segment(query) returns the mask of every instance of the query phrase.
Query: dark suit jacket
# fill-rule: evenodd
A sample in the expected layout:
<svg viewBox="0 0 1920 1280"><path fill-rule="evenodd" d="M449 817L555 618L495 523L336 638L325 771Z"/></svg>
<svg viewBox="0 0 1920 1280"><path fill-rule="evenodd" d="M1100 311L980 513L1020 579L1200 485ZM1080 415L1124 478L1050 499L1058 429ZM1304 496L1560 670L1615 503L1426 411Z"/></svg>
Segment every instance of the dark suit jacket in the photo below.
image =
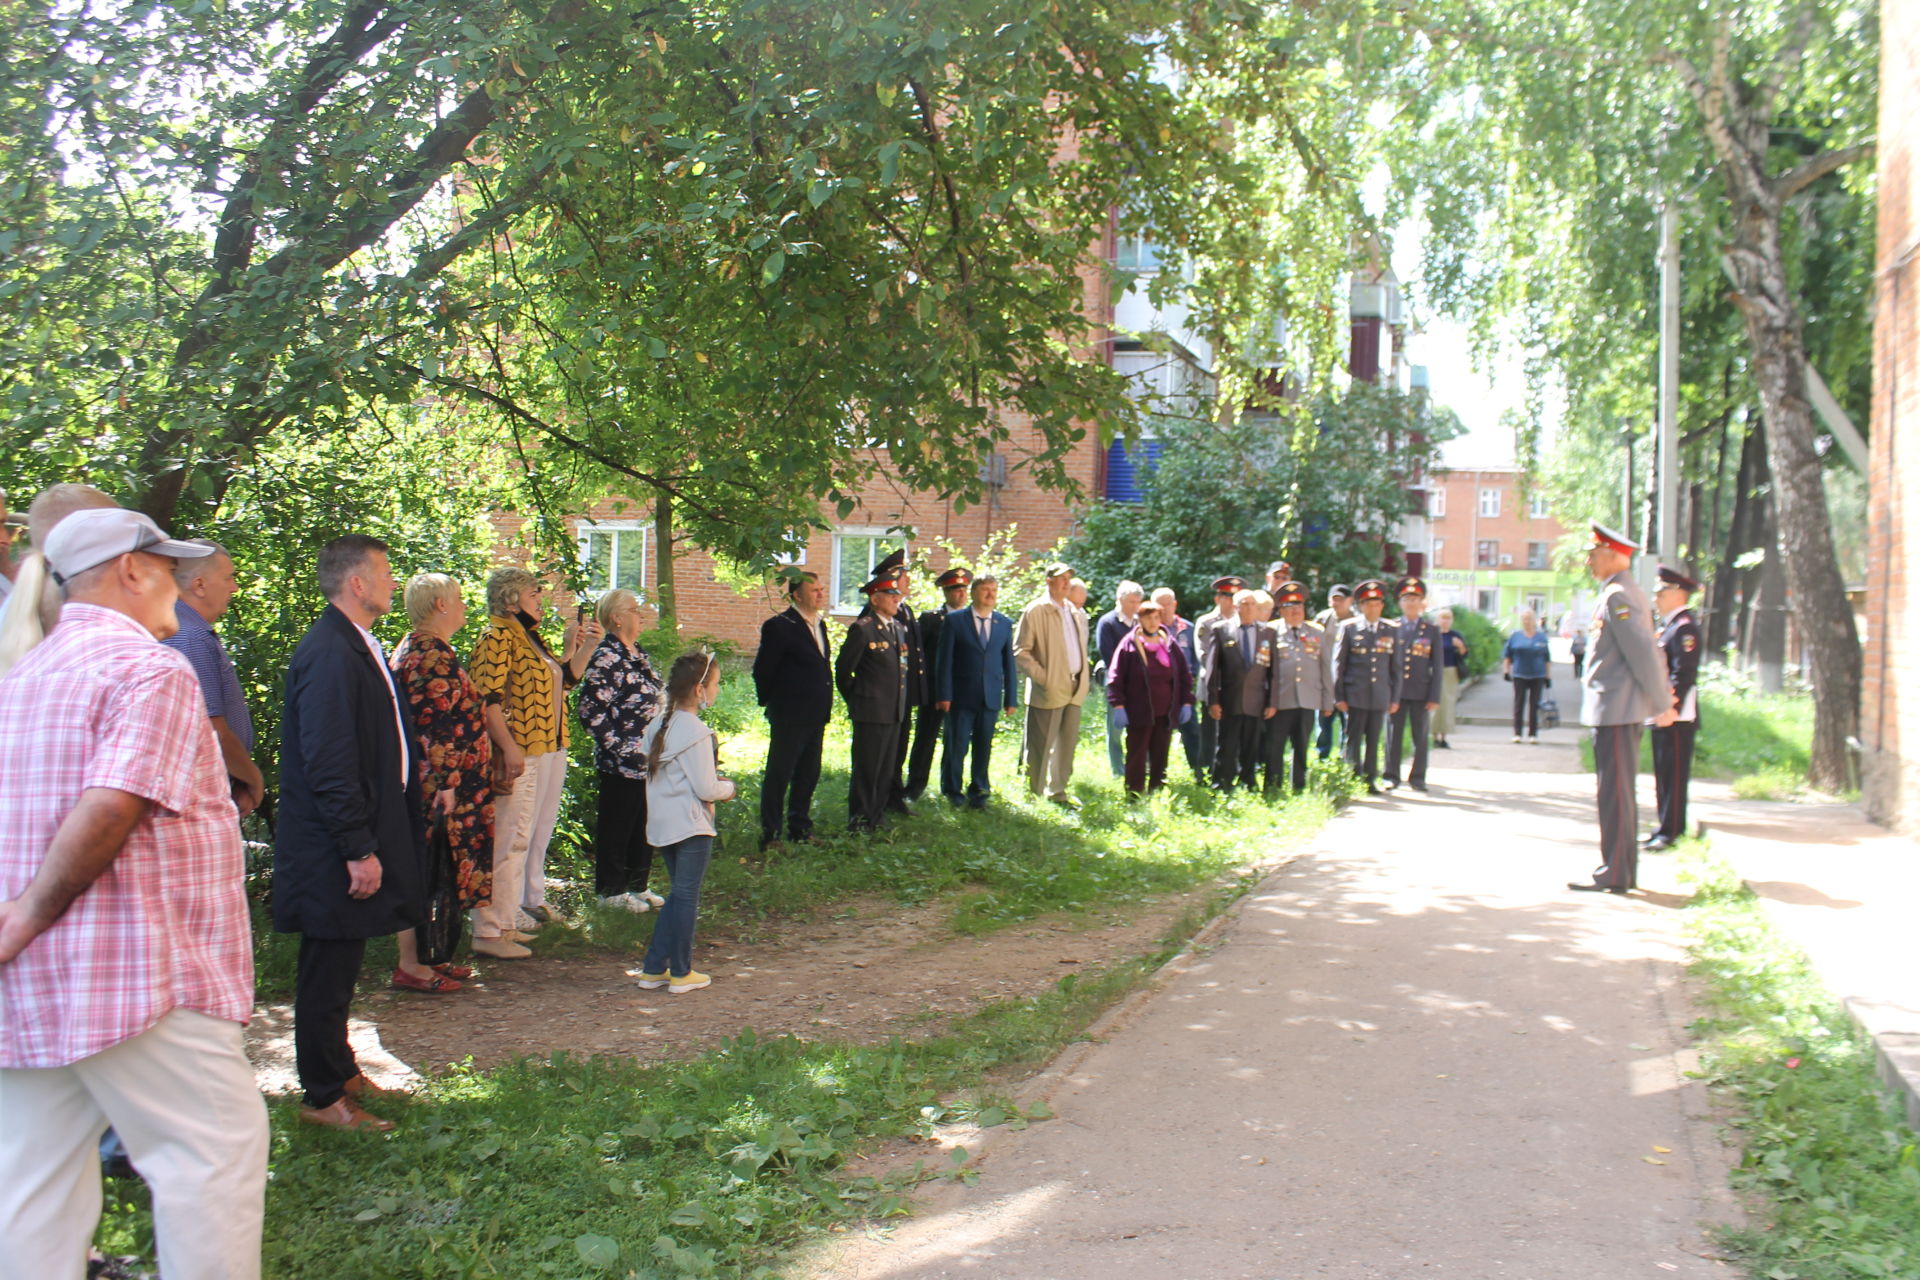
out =
<svg viewBox="0 0 1920 1280"><path fill-rule="evenodd" d="M820 642L817 646L808 634L808 625L797 610L791 607L762 624L760 642L752 668L757 700L769 719L792 723L825 725L832 717L834 688L824 617L818 622Z"/></svg>
<svg viewBox="0 0 1920 1280"><path fill-rule="evenodd" d="M1668 673L1680 719L1698 721L1698 700L1693 697L1700 663L1703 640L1701 630L1690 609L1681 609L1667 619L1659 635L1659 643L1666 661Z"/></svg>
<svg viewBox="0 0 1920 1280"><path fill-rule="evenodd" d="M944 621L938 646L935 679L936 700L951 703L954 709L999 711L1018 705L1017 671L1013 655L1013 625L1011 619L997 611L992 613L988 638L983 646L972 607L948 613Z"/></svg>
<svg viewBox="0 0 1920 1280"><path fill-rule="evenodd" d="M938 609L923 612L916 621L915 628L923 670L922 695L916 702L917 706L930 707L940 700L936 695L938 653L943 641L945 620L948 610L943 606Z"/></svg>
<svg viewBox="0 0 1920 1280"><path fill-rule="evenodd" d="M1206 700L1208 705L1220 704L1225 714L1263 716L1267 706L1274 634L1265 623L1253 624L1256 650L1248 653L1241 641L1242 624L1235 618L1213 622L1210 650L1213 659L1208 673ZM1260 661L1263 651L1267 661Z"/></svg>
<svg viewBox="0 0 1920 1280"><path fill-rule="evenodd" d="M352 623L336 607L327 607L298 644L287 671L280 760L280 790L275 840L272 912L276 930L334 939L378 937L423 924L426 884L416 747L410 736L403 742L395 722L394 704L407 705ZM382 869L381 889L364 901L348 898L347 860L371 852L379 857Z"/></svg>
<svg viewBox="0 0 1920 1280"><path fill-rule="evenodd" d="M900 723L906 719L909 707L907 665L908 646L901 627L895 626L890 635L876 615L859 616L849 627L835 662L835 678L841 696L845 699L851 720L866 723Z"/></svg>

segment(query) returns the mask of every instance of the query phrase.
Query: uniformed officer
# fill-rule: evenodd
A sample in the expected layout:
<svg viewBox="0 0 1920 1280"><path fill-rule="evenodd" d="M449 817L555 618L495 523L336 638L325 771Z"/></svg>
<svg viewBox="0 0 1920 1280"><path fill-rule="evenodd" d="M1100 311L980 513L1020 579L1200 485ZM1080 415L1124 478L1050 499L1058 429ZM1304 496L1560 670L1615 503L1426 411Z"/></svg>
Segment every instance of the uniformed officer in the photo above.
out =
<svg viewBox="0 0 1920 1280"><path fill-rule="evenodd" d="M1411 789L1425 793L1429 749L1430 713L1438 707L1443 663L1439 625L1424 616L1427 592L1423 579L1410 575L1400 580L1395 589L1402 616L1396 626L1400 667L1399 708L1390 719L1385 763L1386 787L1398 787L1404 738L1409 730L1413 737L1412 760L1406 778Z"/></svg>
<svg viewBox="0 0 1920 1280"><path fill-rule="evenodd" d="M1198 701L1204 706L1209 675L1213 624L1223 619L1235 619L1238 615L1233 602L1235 594L1246 587L1245 580L1238 575L1225 575L1212 582L1214 608L1193 621L1196 656L1196 688ZM1209 715L1199 714L1198 719L1198 752L1202 767L1208 772L1199 779L1204 782L1208 780L1217 747L1218 725Z"/></svg>
<svg viewBox="0 0 1920 1280"><path fill-rule="evenodd" d="M1644 843L1649 850L1665 849L1686 834L1688 791L1698 723L1697 678L1701 659L1702 631L1690 608L1690 600L1700 583L1678 570L1663 565L1657 570L1658 582L1653 606L1664 621L1657 639L1664 656L1676 714L1673 724L1652 729L1651 741L1658 807L1658 824Z"/></svg>
<svg viewBox="0 0 1920 1280"><path fill-rule="evenodd" d="M1279 585L1275 597L1279 616L1275 623L1275 655L1270 678L1270 704L1276 712L1266 723L1267 737L1265 791L1274 795L1286 774L1286 753L1291 749L1291 786L1296 794L1306 787L1308 745L1317 715L1333 710L1333 647L1325 629L1305 619L1309 593L1303 584L1290 580Z"/></svg>
<svg viewBox="0 0 1920 1280"><path fill-rule="evenodd" d="M929 784L935 748L941 743L945 713L937 706L934 673L937 669L938 647L943 635L946 614L967 608L972 575L967 569L955 567L947 570L936 579L936 585L943 593L944 607L923 612L915 622L924 672L924 696L918 703L905 787L905 799L919 800Z"/></svg>
<svg viewBox="0 0 1920 1280"><path fill-rule="evenodd" d="M1352 602L1352 588L1349 584L1335 583L1328 593L1328 607L1320 611L1312 620L1326 632L1330 644L1334 646L1336 663L1338 646L1345 621L1354 616ZM1339 724L1344 740L1346 716L1343 712L1331 711L1318 716L1316 740L1316 752L1323 761L1331 754L1335 725Z"/></svg>
<svg viewBox="0 0 1920 1280"><path fill-rule="evenodd" d="M1389 716L1399 708L1399 668L1396 624L1382 621L1387 592L1386 583L1372 578L1356 585L1354 597L1359 615L1345 621L1340 635L1335 693L1337 709L1347 714L1345 751L1351 768L1365 780L1369 794L1378 794L1378 751L1382 729Z"/></svg>
<svg viewBox="0 0 1920 1280"><path fill-rule="evenodd" d="M1211 670L1203 687L1208 717L1216 723L1216 742L1211 781L1216 790L1229 791L1236 786L1255 787L1264 753L1264 721L1274 716L1269 697L1269 676L1273 660L1274 632L1262 618L1257 593L1242 588L1234 597L1236 616L1215 621L1210 627Z"/></svg>
<svg viewBox="0 0 1920 1280"><path fill-rule="evenodd" d="M1662 728L1673 723L1675 715L1665 667L1657 651L1648 602L1629 572L1638 545L1595 521L1587 561L1588 571L1603 585L1589 627L1590 645L1582 685L1582 721L1594 730L1598 812L1603 859L1591 882L1568 882L1571 890L1624 894L1636 887L1638 845L1635 782L1642 728L1647 722Z"/></svg>
<svg viewBox="0 0 1920 1280"><path fill-rule="evenodd" d="M909 653L905 630L897 616L904 593L898 577L878 576L861 588L868 596L868 608L849 626L835 662L836 685L848 708L852 731L849 791L849 829L855 832L878 829L883 823L891 790L898 777L900 739L909 711Z"/></svg>
<svg viewBox="0 0 1920 1280"><path fill-rule="evenodd" d="M896 813L909 814L907 777L913 709L928 705L932 696L931 666L925 660L917 621L910 610L902 607L893 620L901 629L907 649L908 718L898 734L896 745L897 759L885 799L886 808ZM903 596L910 590L910 572L907 567L905 549L894 551L876 565L873 571L874 579L891 578ZM861 610L861 617L872 612L871 596L868 605Z"/></svg>

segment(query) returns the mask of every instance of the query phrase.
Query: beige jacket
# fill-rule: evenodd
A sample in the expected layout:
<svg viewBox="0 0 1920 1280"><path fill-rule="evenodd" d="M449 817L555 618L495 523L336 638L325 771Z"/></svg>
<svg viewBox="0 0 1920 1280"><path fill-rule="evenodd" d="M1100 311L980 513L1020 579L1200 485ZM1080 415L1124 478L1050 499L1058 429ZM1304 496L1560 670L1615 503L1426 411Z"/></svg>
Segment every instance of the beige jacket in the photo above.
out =
<svg viewBox="0 0 1920 1280"><path fill-rule="evenodd" d="M1069 605L1075 644L1081 656L1079 672L1070 673L1059 607L1044 595L1023 609L1015 636L1014 657L1019 670L1027 677L1027 705L1041 710L1084 704L1091 686L1091 660L1088 656L1088 621L1086 613Z"/></svg>

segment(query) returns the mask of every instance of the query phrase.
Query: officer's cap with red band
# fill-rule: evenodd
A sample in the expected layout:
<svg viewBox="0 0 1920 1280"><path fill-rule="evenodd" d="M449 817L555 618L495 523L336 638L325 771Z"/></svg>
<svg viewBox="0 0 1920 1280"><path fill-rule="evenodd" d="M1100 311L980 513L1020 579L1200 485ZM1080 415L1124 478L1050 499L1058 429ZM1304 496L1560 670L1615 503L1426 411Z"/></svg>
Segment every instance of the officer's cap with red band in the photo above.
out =
<svg viewBox="0 0 1920 1280"><path fill-rule="evenodd" d="M1379 600L1384 601L1387 597L1387 588L1385 583L1379 580L1367 580L1358 584L1355 589L1354 598L1358 601Z"/></svg>
<svg viewBox="0 0 1920 1280"><path fill-rule="evenodd" d="M1593 544L1598 547L1603 547L1631 557L1639 551L1639 546L1627 537L1595 521L1591 523Z"/></svg>

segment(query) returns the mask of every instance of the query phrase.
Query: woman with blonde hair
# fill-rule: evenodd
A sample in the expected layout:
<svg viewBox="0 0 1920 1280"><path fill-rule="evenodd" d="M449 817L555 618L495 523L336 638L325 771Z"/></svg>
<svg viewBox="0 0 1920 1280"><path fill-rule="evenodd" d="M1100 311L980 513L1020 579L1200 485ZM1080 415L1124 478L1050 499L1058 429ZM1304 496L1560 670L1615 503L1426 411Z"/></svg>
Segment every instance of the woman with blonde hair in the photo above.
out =
<svg viewBox="0 0 1920 1280"><path fill-rule="evenodd" d="M508 934L525 934L564 917L546 901L545 862L563 794L568 738L565 710L565 692L578 680L603 632L598 622L577 620L566 627L559 657L554 655L538 630L544 617L543 586L524 568L504 567L493 571L487 582L489 622L472 655L471 669L494 748L497 797L495 811L494 887L490 904L474 914L475 951L485 954L524 952Z"/></svg>
<svg viewBox="0 0 1920 1280"><path fill-rule="evenodd" d="M43 490L29 506L28 537L34 549L18 561L11 588L0 611L0 676L4 674L56 626L66 593L52 575L40 549L59 522L77 510L115 507L119 504L94 486L77 483L60 483Z"/></svg>
<svg viewBox="0 0 1920 1280"><path fill-rule="evenodd" d="M452 874L458 907L472 911L490 902L494 837L494 804L491 781L492 748L479 695L452 646L452 637L464 626L468 613L458 581L444 573L417 574L407 582L403 598L412 628L391 657L396 680L424 753L424 792L428 797L428 823L445 834L450 867L439 868L439 874ZM391 981L396 987L443 995L460 988L459 978L471 976L471 969L446 963L430 967L420 961L414 930L399 934L400 961Z"/></svg>
<svg viewBox="0 0 1920 1280"><path fill-rule="evenodd" d="M638 913L662 905L664 900L647 889L654 854L646 835L646 756L640 744L665 686L638 641L642 625L641 605L633 591L617 587L599 597L595 617L607 633L593 652L580 685L578 716L595 744L595 763L598 786L598 825L595 840L595 890L602 903Z"/></svg>

